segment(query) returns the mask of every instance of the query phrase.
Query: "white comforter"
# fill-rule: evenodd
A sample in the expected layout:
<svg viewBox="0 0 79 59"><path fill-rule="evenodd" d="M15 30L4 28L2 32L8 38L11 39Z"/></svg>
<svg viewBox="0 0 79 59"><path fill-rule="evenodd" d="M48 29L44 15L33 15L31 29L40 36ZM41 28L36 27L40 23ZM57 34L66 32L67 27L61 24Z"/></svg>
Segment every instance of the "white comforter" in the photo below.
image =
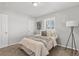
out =
<svg viewBox="0 0 79 59"><path fill-rule="evenodd" d="M19 44L21 44L25 47L29 49L33 52L34 52L35 56L45 56L49 54L49 50L53 47L55 47L57 44L55 39L57 38L52 38L50 39L46 38L48 39L41 37L40 38L38 37L34 38L36 37L29 37L31 38L26 38L22 39L22 42L21 40ZM34 39L35 39L35 40L34 41ZM39 42L39 40L40 40L40 41ZM42 42L41 43L41 41L42 41Z"/></svg>

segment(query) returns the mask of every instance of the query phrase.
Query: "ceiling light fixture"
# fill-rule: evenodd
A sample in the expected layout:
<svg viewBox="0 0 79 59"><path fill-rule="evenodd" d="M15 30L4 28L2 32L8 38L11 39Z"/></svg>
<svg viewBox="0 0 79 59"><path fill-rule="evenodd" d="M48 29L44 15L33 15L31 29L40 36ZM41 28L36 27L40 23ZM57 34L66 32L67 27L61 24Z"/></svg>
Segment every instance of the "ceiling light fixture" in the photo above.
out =
<svg viewBox="0 0 79 59"><path fill-rule="evenodd" d="M34 7L38 6L39 3L40 5L40 2L32 2L33 6L36 6Z"/></svg>

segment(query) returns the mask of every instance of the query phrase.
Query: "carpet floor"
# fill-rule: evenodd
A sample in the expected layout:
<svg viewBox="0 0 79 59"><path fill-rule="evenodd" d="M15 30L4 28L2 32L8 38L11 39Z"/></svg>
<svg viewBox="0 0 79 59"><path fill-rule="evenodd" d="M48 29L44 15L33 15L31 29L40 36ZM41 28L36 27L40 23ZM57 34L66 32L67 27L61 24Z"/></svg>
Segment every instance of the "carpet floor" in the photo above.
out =
<svg viewBox="0 0 79 59"><path fill-rule="evenodd" d="M0 50L0 56L30 56L22 50L17 47L17 45L13 45L8 47L2 48ZM53 48L48 52L50 52L48 56L72 56L72 52L71 54L72 50L70 49L66 49L63 47L58 46L54 48ZM79 55L77 52L74 56L76 55L77 57Z"/></svg>

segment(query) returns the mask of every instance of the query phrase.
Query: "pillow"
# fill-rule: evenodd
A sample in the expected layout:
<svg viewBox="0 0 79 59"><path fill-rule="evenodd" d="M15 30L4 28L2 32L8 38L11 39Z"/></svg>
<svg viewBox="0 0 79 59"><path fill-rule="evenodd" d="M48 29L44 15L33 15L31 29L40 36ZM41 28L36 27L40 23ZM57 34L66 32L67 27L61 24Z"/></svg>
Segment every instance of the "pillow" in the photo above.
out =
<svg viewBox="0 0 79 59"><path fill-rule="evenodd" d="M49 30L45 31L41 31L41 34L40 32L41 36L45 36L46 37L47 36L49 38L54 37L52 38L57 38L57 35L55 30Z"/></svg>
<svg viewBox="0 0 79 59"><path fill-rule="evenodd" d="M54 30L50 30L48 31L47 32L47 36L50 37L57 37L56 31Z"/></svg>
<svg viewBox="0 0 79 59"><path fill-rule="evenodd" d="M47 36L47 31L41 31L41 36Z"/></svg>

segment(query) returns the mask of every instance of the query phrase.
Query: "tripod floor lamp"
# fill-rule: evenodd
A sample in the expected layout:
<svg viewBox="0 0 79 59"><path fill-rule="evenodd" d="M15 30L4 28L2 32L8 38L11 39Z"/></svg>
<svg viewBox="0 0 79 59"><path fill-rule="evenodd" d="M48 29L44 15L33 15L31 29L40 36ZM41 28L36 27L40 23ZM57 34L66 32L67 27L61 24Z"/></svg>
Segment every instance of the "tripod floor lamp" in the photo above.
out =
<svg viewBox="0 0 79 59"><path fill-rule="evenodd" d="M71 30L71 31L66 44L66 48L67 48L70 38L72 38L72 44L71 42L72 47L73 48L71 49L75 48L76 51L76 43L73 31L74 31L74 28L78 26L78 23L74 21L67 21L66 24L66 26L70 28ZM72 49L72 55L73 55L73 50Z"/></svg>

